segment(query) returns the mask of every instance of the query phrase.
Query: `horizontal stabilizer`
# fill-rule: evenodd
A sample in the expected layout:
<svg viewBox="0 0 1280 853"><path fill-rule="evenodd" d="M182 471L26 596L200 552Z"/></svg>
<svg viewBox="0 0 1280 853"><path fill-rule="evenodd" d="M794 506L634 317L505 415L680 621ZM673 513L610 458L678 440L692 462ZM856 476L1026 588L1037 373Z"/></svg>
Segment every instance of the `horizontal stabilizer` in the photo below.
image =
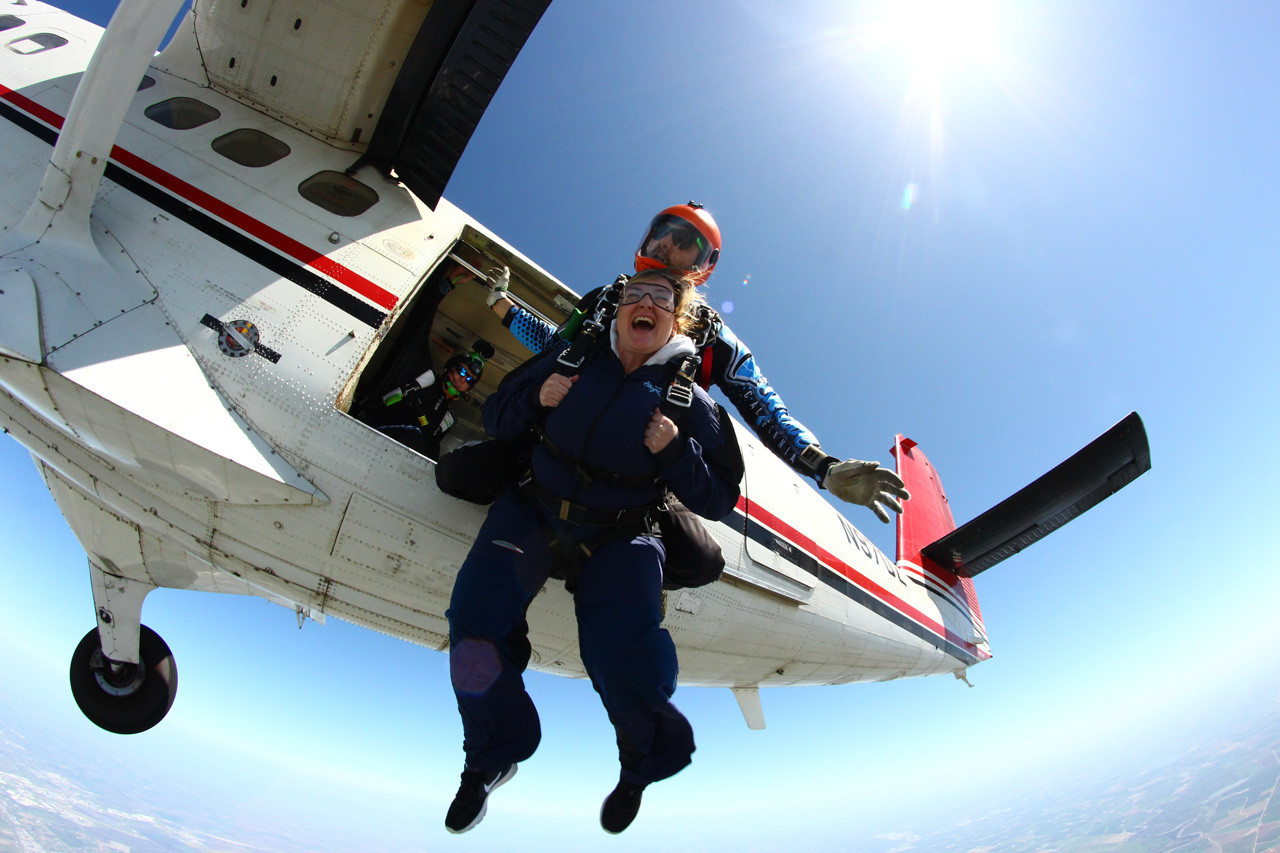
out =
<svg viewBox="0 0 1280 853"><path fill-rule="evenodd" d="M1146 433L1138 413L1133 413L1064 462L1034 482L971 521L922 548L922 555L962 577L972 577L1020 551L1078 516L1128 484L1150 468L1150 452Z"/></svg>

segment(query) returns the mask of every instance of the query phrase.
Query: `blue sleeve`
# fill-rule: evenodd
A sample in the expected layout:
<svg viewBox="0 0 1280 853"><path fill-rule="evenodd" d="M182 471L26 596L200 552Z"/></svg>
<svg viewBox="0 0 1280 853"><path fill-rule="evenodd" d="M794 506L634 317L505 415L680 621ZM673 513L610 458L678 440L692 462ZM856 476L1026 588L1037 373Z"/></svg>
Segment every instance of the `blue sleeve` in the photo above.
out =
<svg viewBox="0 0 1280 853"><path fill-rule="evenodd" d="M801 459L805 449L819 445L818 439L802 424L790 415L785 404L759 369L751 353L726 325L721 324L719 336L713 346L712 380L722 391L769 450L803 476L814 478L820 485L825 466L816 469Z"/></svg>
<svg viewBox="0 0 1280 853"><path fill-rule="evenodd" d="M485 432L496 438L507 439L517 437L544 420L547 410L538 402L538 395L543 383L554 370L556 363L555 356L543 355L522 366L507 376L485 402L482 411Z"/></svg>
<svg viewBox="0 0 1280 853"><path fill-rule="evenodd" d="M508 313L503 322L518 342L535 354L544 352L556 342L555 328L519 306L515 306Z"/></svg>
<svg viewBox="0 0 1280 853"><path fill-rule="evenodd" d="M736 437L723 435L722 429L733 429L729 420L718 416L718 406L698 388L695 403L679 428L679 435L656 456L659 473L671 491L689 509L700 516L713 520L722 519L734 509L740 494L740 481L730 482L719 473L725 468L711 463L715 455L738 454ZM736 468L741 472L741 460L739 456Z"/></svg>

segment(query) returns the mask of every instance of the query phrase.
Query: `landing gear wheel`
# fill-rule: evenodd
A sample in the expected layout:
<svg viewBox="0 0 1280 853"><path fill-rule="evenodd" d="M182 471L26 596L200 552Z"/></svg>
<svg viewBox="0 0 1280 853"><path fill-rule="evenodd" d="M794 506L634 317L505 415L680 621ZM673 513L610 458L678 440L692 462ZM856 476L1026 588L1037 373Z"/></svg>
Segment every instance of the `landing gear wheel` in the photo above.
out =
<svg viewBox="0 0 1280 853"><path fill-rule="evenodd" d="M143 624L140 628L140 665L113 662L103 655L98 629L90 630L75 649L70 666L70 685L75 702L88 719L101 728L117 734L133 734L148 730L164 718L173 704L177 687L177 670L171 651L158 634Z"/></svg>

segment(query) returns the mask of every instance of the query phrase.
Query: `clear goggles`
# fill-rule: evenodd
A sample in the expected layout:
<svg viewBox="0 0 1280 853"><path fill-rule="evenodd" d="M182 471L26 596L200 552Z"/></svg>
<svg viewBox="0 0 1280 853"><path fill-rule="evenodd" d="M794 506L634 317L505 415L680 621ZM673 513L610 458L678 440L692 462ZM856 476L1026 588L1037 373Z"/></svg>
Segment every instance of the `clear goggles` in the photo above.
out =
<svg viewBox="0 0 1280 853"><path fill-rule="evenodd" d="M628 283L623 289L620 302L621 306L640 302L645 296L649 297L654 306L669 313L674 313L676 306L676 297L673 291L667 286L661 283L646 281Z"/></svg>
<svg viewBox="0 0 1280 853"><path fill-rule="evenodd" d="M680 264L664 263L664 265L687 270L698 270L707 265L713 253L713 248L708 240L692 226L688 220L672 214L659 214L652 222L640 246L639 254L644 257L659 257L659 247L665 240L669 242L668 253L672 248L684 255L692 249L697 251L686 261L682 256Z"/></svg>

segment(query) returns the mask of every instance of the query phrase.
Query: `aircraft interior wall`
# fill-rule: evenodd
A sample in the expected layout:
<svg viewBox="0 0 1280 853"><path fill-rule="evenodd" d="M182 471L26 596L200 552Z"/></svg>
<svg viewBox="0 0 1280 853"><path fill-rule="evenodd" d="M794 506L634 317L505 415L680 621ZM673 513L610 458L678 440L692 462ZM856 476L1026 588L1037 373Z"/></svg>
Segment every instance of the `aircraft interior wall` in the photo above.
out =
<svg viewBox="0 0 1280 853"><path fill-rule="evenodd" d="M464 443L486 439L480 414L483 403L504 377L532 355L511 335L485 301L488 291L483 281L489 272L515 261L511 253L494 251L496 243L480 249L480 233L470 229L441 256L441 260L422 278L383 337L377 343L338 405L356 418L376 427L390 416L382 399L388 392L408 385L430 368L438 380L451 358L471 352L484 342L493 348L478 382L467 395L449 404L455 422L442 441L441 454ZM543 292L551 282L545 282L541 289L529 283L516 268L510 280L512 295L528 308L557 324L569 304L563 296L549 300Z"/></svg>

